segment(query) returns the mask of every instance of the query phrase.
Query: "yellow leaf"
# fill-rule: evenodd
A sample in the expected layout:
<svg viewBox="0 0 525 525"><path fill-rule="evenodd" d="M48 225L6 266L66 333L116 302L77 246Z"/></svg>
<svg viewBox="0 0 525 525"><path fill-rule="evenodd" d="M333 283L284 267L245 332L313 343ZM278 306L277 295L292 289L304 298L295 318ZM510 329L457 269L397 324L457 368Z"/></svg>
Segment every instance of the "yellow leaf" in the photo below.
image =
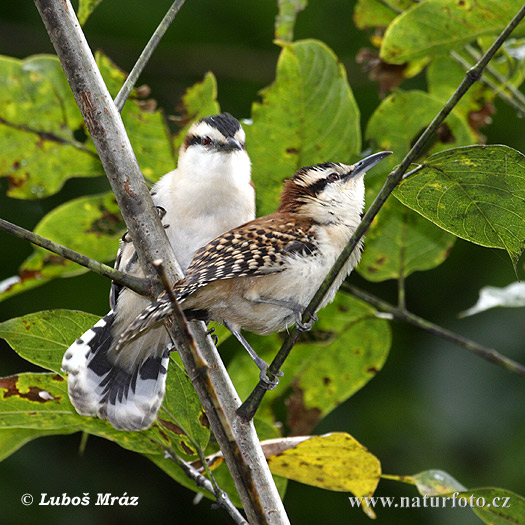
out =
<svg viewBox="0 0 525 525"><path fill-rule="evenodd" d="M291 438L282 441L287 441L292 447L268 458L271 473L328 490L350 492L356 496L362 497L372 495L378 483L381 472L380 461L362 445L350 435L345 433L330 433L322 436ZM268 442L264 442L263 449Z"/></svg>

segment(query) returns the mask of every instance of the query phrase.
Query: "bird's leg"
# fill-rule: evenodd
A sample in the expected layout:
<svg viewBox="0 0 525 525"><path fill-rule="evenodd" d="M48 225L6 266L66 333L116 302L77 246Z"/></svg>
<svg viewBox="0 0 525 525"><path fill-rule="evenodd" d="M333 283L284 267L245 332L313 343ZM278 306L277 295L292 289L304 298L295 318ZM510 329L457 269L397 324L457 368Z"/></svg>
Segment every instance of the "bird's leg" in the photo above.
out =
<svg viewBox="0 0 525 525"><path fill-rule="evenodd" d="M254 299L249 299L255 302L270 304L276 305L290 310L294 313L295 317L295 325L299 331L309 331L315 323L318 319L315 313L307 323L303 323L301 319L303 313L305 308L301 305L292 301L272 299L261 297Z"/></svg>
<svg viewBox="0 0 525 525"><path fill-rule="evenodd" d="M212 328L207 329L206 335L210 335L215 346L217 346L217 345L219 341L218 336L214 333L215 331L215 327L210 327Z"/></svg>
<svg viewBox="0 0 525 525"><path fill-rule="evenodd" d="M260 370L260 378L265 384L268 390L273 390L279 382L278 378L283 375L283 371L278 372L274 380L270 380L266 372L269 366L264 360L259 357L239 330L227 322L224 322L225 327L232 333L245 349Z"/></svg>

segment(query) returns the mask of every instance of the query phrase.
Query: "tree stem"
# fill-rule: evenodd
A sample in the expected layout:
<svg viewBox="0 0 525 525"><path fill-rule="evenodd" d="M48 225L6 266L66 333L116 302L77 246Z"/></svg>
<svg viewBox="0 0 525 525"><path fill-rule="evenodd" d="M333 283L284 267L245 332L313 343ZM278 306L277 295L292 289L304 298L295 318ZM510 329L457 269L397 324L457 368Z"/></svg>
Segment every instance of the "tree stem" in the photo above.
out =
<svg viewBox="0 0 525 525"><path fill-rule="evenodd" d="M182 274L148 191L118 111L110 96L69 0L34 0L56 51L102 162L134 244L141 265L146 275L154 274L153 260L163 259L170 283L178 280ZM180 344L178 351L206 412L213 433L220 446L250 523L285 524L289 522L259 442L253 423L241 422L234 412L241 402L203 323L193 323L190 329L197 345L186 336L187 327L175 317L170 333ZM156 294L162 289L162 283L155 281Z"/></svg>

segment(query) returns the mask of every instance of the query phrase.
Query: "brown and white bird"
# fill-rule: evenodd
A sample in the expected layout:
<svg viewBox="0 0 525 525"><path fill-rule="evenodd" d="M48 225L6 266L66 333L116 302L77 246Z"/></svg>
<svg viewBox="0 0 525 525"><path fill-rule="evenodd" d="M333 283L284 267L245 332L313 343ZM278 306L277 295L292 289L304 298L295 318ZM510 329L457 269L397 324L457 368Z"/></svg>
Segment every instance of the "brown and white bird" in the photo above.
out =
<svg viewBox="0 0 525 525"><path fill-rule="evenodd" d="M363 178L366 172L392 152L379 152L351 165L330 162L300 169L284 184L280 205L275 213L254 220L224 233L197 251L184 278L174 285L174 292L188 319L222 322L234 334L250 354L261 370L261 378L265 379L267 364L259 358L241 334L241 329L264 335L284 330L295 322L300 327L300 317L359 224L364 204L365 189ZM165 292L141 313L130 327L121 335L116 351L124 353L130 341L168 317L172 311L172 303ZM318 309L331 302L342 282L359 261L362 247L361 243L348 260L329 290Z"/></svg>
<svg viewBox="0 0 525 525"><path fill-rule="evenodd" d="M178 167L161 178L150 193L158 210L168 237L182 270L186 270L196 250L218 235L255 217L255 192L251 179L251 163L244 146L245 134L239 122L228 113L202 118L191 126L180 149ZM113 283L110 296L111 311L69 347L63 358L62 367L68 374L68 388L71 401L79 414L96 416L109 421L116 429L139 430L151 426L163 400L171 340L164 326L160 324L126 347L126 352L115 352L114 347L119 335L151 301ZM126 233L122 239L115 265L118 269L144 278L131 238Z"/></svg>

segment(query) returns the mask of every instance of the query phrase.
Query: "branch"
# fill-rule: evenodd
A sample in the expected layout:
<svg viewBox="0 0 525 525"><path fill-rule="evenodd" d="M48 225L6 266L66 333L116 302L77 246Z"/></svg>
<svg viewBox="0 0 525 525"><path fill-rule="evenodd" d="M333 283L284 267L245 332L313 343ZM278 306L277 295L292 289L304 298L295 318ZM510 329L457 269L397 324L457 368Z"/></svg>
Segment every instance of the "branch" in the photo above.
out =
<svg viewBox="0 0 525 525"><path fill-rule="evenodd" d="M227 494L227 493L221 490L217 493L216 487L214 486L212 482L202 475L198 470L178 456L173 449L166 449L166 456L170 459L182 469L187 477L195 482L198 487L201 487L216 497L217 505L225 509L230 515L235 523L243 525L248 523L233 504Z"/></svg>
<svg viewBox="0 0 525 525"><path fill-rule="evenodd" d="M469 88L480 78L483 70L499 48L525 15L525 4L473 68L468 70L464 79L445 105L419 138L400 164L387 178L385 183L346 246L302 315L302 323L307 324L310 320L342 268L359 242L370 226L375 217L402 178L413 161L415 161L429 140ZM295 325L267 370L267 374L270 380L274 379L299 337L300 333ZM266 392L263 381L261 380L237 412L239 416L246 420L252 419Z"/></svg>
<svg viewBox="0 0 525 525"><path fill-rule="evenodd" d="M142 73L157 46L174 19L176 15L186 0L175 0L159 25L153 34L127 78L114 101L114 103L120 113L128 97L136 82Z"/></svg>
<svg viewBox="0 0 525 525"><path fill-rule="evenodd" d="M69 0L34 0L42 18L91 135L127 225L145 275L154 273L153 260L160 259L164 260L169 280L174 283L182 274L152 201L129 141L119 113L104 83ZM191 331L200 353L193 355L194 346L185 336L180 338L179 354L207 415L211 428L221 449L250 523L287 524L288 519L263 453L253 423L240 423L235 413L240 401L217 351L207 333L204 323L192 323ZM174 328L170 331L174 337L184 333L186 327L178 325L174 317ZM156 293L163 287L159 281Z"/></svg>
<svg viewBox="0 0 525 525"><path fill-rule="evenodd" d="M48 250L62 257L85 267L98 274L109 278L141 295L151 296L151 281L128 274L122 272L79 253L23 228L0 218L0 229L17 237L23 239Z"/></svg>
<svg viewBox="0 0 525 525"><path fill-rule="evenodd" d="M512 372L525 377L525 366L503 355L491 348L486 347L455 333L445 329L412 313L401 307L397 307L375 296L348 283L343 283L343 289L358 298L370 304L383 312L391 314L395 320L405 322L460 346L461 347L488 361L504 368Z"/></svg>

